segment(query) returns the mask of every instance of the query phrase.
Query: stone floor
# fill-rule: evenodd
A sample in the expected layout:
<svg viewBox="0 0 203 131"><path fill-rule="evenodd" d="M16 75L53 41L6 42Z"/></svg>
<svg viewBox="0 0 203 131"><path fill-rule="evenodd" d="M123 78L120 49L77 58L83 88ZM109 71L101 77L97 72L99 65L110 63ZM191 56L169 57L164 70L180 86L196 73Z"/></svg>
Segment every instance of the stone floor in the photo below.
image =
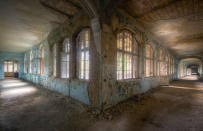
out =
<svg viewBox="0 0 203 131"><path fill-rule="evenodd" d="M63 96L55 92L50 91L46 89L38 88L28 83L21 81L22 80L11 79L0 81L0 90L1 88L0 100L1 104L0 109L0 131L74 131L136 131L134 130L141 131L203 131L203 82L199 81L196 76L188 76L183 79L173 82L169 85L154 89L143 95L136 96L104 111L95 113L93 110L89 109L84 105L79 102Z"/></svg>
<svg viewBox="0 0 203 131"><path fill-rule="evenodd" d="M44 88L38 88L33 85L23 81L16 79L7 79L0 82L0 93L1 91L0 98L0 131L58 131L67 131L68 128L70 128L70 119L75 116L85 111L87 107L79 102L73 100L53 91L48 90Z"/></svg>

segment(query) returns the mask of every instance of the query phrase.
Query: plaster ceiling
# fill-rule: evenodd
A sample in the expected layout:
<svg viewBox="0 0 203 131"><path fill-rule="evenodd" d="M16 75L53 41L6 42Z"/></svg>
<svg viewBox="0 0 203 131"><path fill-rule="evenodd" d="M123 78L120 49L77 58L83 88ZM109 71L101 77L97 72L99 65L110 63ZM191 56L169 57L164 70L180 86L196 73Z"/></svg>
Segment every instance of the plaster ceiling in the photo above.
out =
<svg viewBox="0 0 203 131"><path fill-rule="evenodd" d="M129 0L123 3L122 8L129 14L133 17L147 30L153 34L154 38L162 44L170 49L175 52L178 56L183 57L188 55L193 56L199 55L203 55L203 0Z"/></svg>
<svg viewBox="0 0 203 131"><path fill-rule="evenodd" d="M45 7L41 4L39 0L1 0L0 3L0 51L19 52L23 52L28 49L34 45L38 44L41 40L43 40L52 29L57 27L59 23L60 23L64 22L67 18L67 17L49 9Z"/></svg>

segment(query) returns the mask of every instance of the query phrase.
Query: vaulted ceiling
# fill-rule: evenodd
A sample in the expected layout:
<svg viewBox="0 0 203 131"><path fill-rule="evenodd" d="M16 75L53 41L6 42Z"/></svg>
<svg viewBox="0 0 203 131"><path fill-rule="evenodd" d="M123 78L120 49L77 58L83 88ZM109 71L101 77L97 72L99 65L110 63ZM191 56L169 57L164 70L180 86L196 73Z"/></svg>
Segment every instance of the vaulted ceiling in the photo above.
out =
<svg viewBox="0 0 203 131"><path fill-rule="evenodd" d="M17 52L22 52L26 50L32 46L38 43L45 38L52 29L55 28L65 21L72 18L84 8L83 3L91 2L96 7L90 7L97 9L98 13L102 13L105 11L109 11L110 7L121 9L131 16L134 20L151 33L154 38L161 44L167 47L176 54L180 57L195 56L203 56L203 0L0 0L0 50L6 51ZM87 10L91 10L89 7Z"/></svg>
<svg viewBox="0 0 203 131"><path fill-rule="evenodd" d="M21 52L23 52L28 49L34 45L39 44L39 42L43 40L48 34L50 31L58 26L66 20L72 17L78 11L80 7L76 5L77 0L73 0L76 2L73 2L69 1L69 2L54 0L1 0L0 3L0 51Z"/></svg>
<svg viewBox="0 0 203 131"><path fill-rule="evenodd" d="M147 30L151 32L156 39L162 44L169 48L181 57L203 55L203 0L130 0L126 1L123 1L122 8L135 19Z"/></svg>

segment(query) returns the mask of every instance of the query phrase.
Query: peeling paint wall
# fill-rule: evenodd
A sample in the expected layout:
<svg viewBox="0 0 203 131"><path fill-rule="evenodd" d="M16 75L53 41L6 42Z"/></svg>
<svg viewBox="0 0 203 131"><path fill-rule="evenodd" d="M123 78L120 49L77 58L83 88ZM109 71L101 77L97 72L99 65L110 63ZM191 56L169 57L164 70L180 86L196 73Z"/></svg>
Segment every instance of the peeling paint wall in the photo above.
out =
<svg viewBox="0 0 203 131"><path fill-rule="evenodd" d="M57 44L57 47L61 47L62 43L65 38L69 38L71 42L71 47L72 49L71 54L71 58L75 58L76 37L80 31L84 28L91 27L91 22L87 16L83 14L81 14L81 15L71 21L67 22L62 25L61 25L50 33L46 40L42 41L39 45L33 47L29 50L25 52L28 62L30 59L30 52L32 51L34 58L33 64L34 72L30 74L28 69L28 73L24 73L24 80L28 81L45 88L50 89L71 97L80 101L88 105L97 106L98 106L99 101L98 88L98 78L97 74L99 66L97 60L97 53L95 49L94 38L92 37L90 48L91 52L90 55L95 57L90 57L91 70L90 77L91 77L89 81L87 81L79 80L76 75L76 66L75 68L76 60L74 59L70 59L72 60L71 67L71 78L67 79L64 79L60 78L60 52L58 48L57 50L57 54L59 54L57 58L57 75L55 78L52 74L53 71L52 66L52 48L53 44ZM37 64L38 52L38 48L41 43L45 48L45 64L44 75L37 74L38 67ZM28 67L30 66L29 64Z"/></svg>
<svg viewBox="0 0 203 131"><path fill-rule="evenodd" d="M24 64L23 59L24 56L23 53L19 53L5 52L0 52L0 79L4 79L4 61L17 61L19 65L19 78L22 78L23 74L23 66L24 68L23 62Z"/></svg>
<svg viewBox="0 0 203 131"><path fill-rule="evenodd" d="M164 76L160 76L156 75L152 77L146 77L144 76L145 68L145 45L150 42L150 43L154 48L157 56L155 62L156 60L157 63L159 54L158 53L160 47L163 48L165 53L168 53L173 56L169 51L151 38L149 37L143 32L136 28L136 24L133 23L133 22L126 18L120 15L114 14L116 15L112 16L110 22L106 23L104 22L102 25L103 30L102 35L102 45L103 61L102 76L103 80L102 85L102 104L104 108L108 108L108 107L126 99L137 94L146 92L147 91L152 88L158 87L161 84L167 85L171 80L175 79L175 73L170 75ZM130 31L134 34L139 45L139 77L135 79L125 80L116 80L116 70L117 46L116 42L117 44L116 37L117 39L117 34L121 29L126 29ZM156 71L158 71L158 64L156 64Z"/></svg>
<svg viewBox="0 0 203 131"><path fill-rule="evenodd" d="M85 15L81 15L70 22L66 22L58 28L52 31L47 38L47 39L41 42L45 48L45 74L41 75L37 74L38 45L33 47L25 53L29 62L29 55L32 50L34 56L34 60L33 65L34 71L32 74L28 73L24 73L23 78L26 80L45 88L53 90L74 98L84 103L92 106L103 107L105 108L115 104L137 94L145 92L152 88L158 87L161 84L168 84L172 80L176 78L176 73L169 75L164 76L160 76L156 75L152 77L144 77L145 71L145 47L146 43L150 42L155 49L156 59L157 63L159 54L158 53L160 47L164 49L164 52L173 55L165 48L144 33L144 32L137 29L135 24L131 21L122 16L113 15L107 23L105 20L91 19ZM91 28L92 33L92 37L90 51L90 81L81 81L75 76L77 71L76 66L76 57L73 50L72 54L71 69L71 75L72 75L70 79L61 79L58 74L56 78L52 74L52 49L53 44L57 44L58 47L62 43L65 38L70 37L71 45L76 48L76 42L75 38L82 28L87 27ZM116 38L117 32L122 29L128 29L134 33L139 45L139 76L137 79L120 81L116 80L116 56L117 51ZM156 64L155 70L158 71L158 64ZM59 73L60 68L57 68ZM58 63L60 58L58 56ZM175 63L176 67L177 65L176 61ZM59 66L59 62L57 65Z"/></svg>

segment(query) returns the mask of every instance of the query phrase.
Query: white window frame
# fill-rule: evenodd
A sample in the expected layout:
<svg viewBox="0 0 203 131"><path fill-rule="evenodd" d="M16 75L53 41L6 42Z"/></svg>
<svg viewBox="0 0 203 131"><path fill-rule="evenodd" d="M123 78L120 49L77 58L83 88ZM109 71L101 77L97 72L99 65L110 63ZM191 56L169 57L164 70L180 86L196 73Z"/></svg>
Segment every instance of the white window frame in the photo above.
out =
<svg viewBox="0 0 203 131"><path fill-rule="evenodd" d="M138 78L139 56L139 48L138 44L135 39L133 35L130 31L126 30L121 30L123 31L118 32L117 37L117 59L116 66L117 64L116 71L116 79L119 80L125 80Z"/></svg>
<svg viewBox="0 0 203 131"><path fill-rule="evenodd" d="M90 52L91 36L91 32L89 28L86 28L84 29L78 34L77 39L77 66L78 64L77 68L78 70L77 75L80 80L89 80L90 78Z"/></svg>
<svg viewBox="0 0 203 131"><path fill-rule="evenodd" d="M52 49L53 53L53 58L52 56L53 60L53 67L52 65L53 69L53 76L56 77L57 75L57 44L54 44Z"/></svg>
<svg viewBox="0 0 203 131"><path fill-rule="evenodd" d="M70 78L70 67L71 67L70 63L72 62L70 62L71 58L70 60L71 56L71 47L70 40L71 39L67 38L63 41L62 45L62 49L60 61L61 65L60 63L61 66L60 71L61 71L60 76L61 74L61 78L68 78L66 79Z"/></svg>
<svg viewBox="0 0 203 131"><path fill-rule="evenodd" d="M146 44L145 49L145 77L153 77L154 75L154 50L151 44ZM149 56L147 56L147 48L149 48ZM147 67L147 60L148 61L150 61L149 66L149 67ZM147 68L148 68L149 68L149 72L147 72Z"/></svg>
<svg viewBox="0 0 203 131"><path fill-rule="evenodd" d="M34 57L33 59L33 53L31 49L30 56L30 70L29 71L31 72L28 72L32 74L33 72L33 61Z"/></svg>

